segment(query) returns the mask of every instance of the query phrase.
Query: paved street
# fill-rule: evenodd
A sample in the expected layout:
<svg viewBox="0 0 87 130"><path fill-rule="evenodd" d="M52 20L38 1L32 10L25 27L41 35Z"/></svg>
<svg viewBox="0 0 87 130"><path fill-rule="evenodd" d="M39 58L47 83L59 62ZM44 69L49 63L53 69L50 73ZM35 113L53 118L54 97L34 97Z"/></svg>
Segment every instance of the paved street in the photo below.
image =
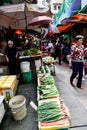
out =
<svg viewBox="0 0 87 130"><path fill-rule="evenodd" d="M70 130L87 130L87 76L85 76L85 80L83 82L84 90L81 90L75 87L73 87L70 85L69 80L71 73L71 69L69 69L67 65L63 63L63 65L62 66L56 65L56 76L55 78L56 82L56 86L58 86L58 91L59 89L60 94L69 110L70 114ZM74 82L75 84L76 82L76 78Z"/></svg>
<svg viewBox="0 0 87 130"><path fill-rule="evenodd" d="M79 89L75 87L75 88L72 87L69 82L69 78L71 74L71 69L69 69L67 65L64 62L61 66L56 63L55 67L56 69L55 83L63 100L64 100L65 105L68 107L70 114L70 126L69 130L87 130L87 85L86 87L87 81L87 76L85 76L85 80L84 82L83 80L84 90L79 90ZM22 94L26 97L27 101L27 117L20 122L21 121L14 121L11 114L10 110L8 111L4 117L4 118L0 127L0 130L36 130L38 129L37 124L37 112L36 112L30 107L29 102L31 100L35 102L35 104L37 104L36 97L36 82L32 82L34 83L26 84L21 84L19 85L17 94ZM38 61L36 64L37 66L40 65ZM76 80L75 81L76 83Z"/></svg>

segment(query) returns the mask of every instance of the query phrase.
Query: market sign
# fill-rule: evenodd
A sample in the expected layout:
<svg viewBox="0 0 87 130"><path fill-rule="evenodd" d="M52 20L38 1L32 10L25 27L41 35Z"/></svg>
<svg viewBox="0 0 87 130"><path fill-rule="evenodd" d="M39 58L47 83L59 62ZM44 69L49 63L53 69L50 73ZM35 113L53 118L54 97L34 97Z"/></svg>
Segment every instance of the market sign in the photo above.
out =
<svg viewBox="0 0 87 130"><path fill-rule="evenodd" d="M19 12L24 11L25 6L24 2L23 4L14 5L4 6L0 7L0 10L4 12L5 13L15 12Z"/></svg>

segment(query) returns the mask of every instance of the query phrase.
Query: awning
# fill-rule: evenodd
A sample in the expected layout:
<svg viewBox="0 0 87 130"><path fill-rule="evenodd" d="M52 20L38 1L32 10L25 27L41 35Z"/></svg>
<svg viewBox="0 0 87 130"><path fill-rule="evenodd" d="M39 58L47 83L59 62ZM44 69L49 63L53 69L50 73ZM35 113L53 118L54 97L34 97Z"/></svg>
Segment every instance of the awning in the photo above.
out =
<svg viewBox="0 0 87 130"><path fill-rule="evenodd" d="M83 14L77 14L69 18L67 18L62 20L62 24L66 24L71 22L72 23L87 23L87 15Z"/></svg>
<svg viewBox="0 0 87 130"><path fill-rule="evenodd" d="M66 31L70 29L73 25L72 23L67 23L69 24L61 25L57 27L60 32L60 33Z"/></svg>
<svg viewBox="0 0 87 130"><path fill-rule="evenodd" d="M87 15L77 14L73 16L68 19L68 22L77 23L87 23Z"/></svg>

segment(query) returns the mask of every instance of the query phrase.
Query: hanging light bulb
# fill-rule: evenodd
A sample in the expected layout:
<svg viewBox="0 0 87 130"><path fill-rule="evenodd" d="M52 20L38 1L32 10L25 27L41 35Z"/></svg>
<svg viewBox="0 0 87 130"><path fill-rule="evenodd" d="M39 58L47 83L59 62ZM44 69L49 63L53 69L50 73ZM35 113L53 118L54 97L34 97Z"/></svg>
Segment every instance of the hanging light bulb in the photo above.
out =
<svg viewBox="0 0 87 130"><path fill-rule="evenodd" d="M19 30L18 28L15 32L15 34L20 34L21 36L22 32L20 29Z"/></svg>

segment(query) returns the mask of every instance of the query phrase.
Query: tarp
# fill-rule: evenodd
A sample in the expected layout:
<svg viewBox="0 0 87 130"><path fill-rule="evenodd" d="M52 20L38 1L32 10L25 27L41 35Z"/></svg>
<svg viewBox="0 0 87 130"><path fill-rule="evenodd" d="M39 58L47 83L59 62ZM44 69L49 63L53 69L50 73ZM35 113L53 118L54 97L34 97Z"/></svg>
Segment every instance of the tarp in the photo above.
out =
<svg viewBox="0 0 87 130"><path fill-rule="evenodd" d="M57 14L56 14L53 16L54 20L54 24L57 25L58 24L58 20L61 16L62 14L66 12L66 11L70 6L72 4L73 0L64 0L63 4L61 5L60 9Z"/></svg>
<svg viewBox="0 0 87 130"><path fill-rule="evenodd" d="M71 3L68 8L66 8L66 10L61 12L61 16L59 18L58 17L56 17L56 25L61 24L61 22L63 19L68 18L71 16L79 12L80 9L81 9L81 0L72 0L72 2L70 0ZM54 17L54 23L55 23L55 17ZM59 11L57 15L60 13ZM63 5L66 5L63 3ZM65 2L65 1L64 2Z"/></svg>
<svg viewBox="0 0 87 130"><path fill-rule="evenodd" d="M72 23L67 23L69 24L61 25L60 25L57 27L60 32L60 33L65 31L71 28L73 25Z"/></svg>
<svg viewBox="0 0 87 130"><path fill-rule="evenodd" d="M87 15L77 14L73 16L68 19L69 22L76 23L87 23Z"/></svg>
<svg viewBox="0 0 87 130"><path fill-rule="evenodd" d="M73 23L87 23L87 15L81 14L77 14L73 16L72 16L69 18L62 20L62 24L66 24L70 22Z"/></svg>

